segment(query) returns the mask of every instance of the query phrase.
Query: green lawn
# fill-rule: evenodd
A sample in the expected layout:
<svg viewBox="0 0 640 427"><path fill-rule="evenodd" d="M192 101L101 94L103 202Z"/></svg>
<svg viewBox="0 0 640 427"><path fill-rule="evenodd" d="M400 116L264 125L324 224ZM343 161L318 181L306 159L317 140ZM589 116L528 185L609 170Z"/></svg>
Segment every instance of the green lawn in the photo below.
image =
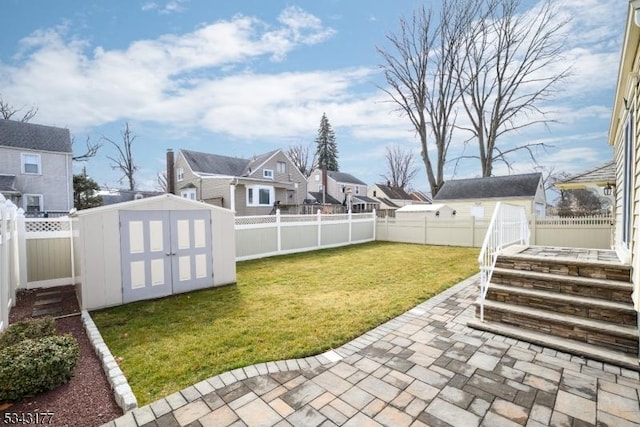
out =
<svg viewBox="0 0 640 427"><path fill-rule="evenodd" d="M262 362L308 356L335 348L413 307L476 272L478 248L439 247L381 242L366 244L237 263L237 284L97 311L92 315L112 353L118 360L141 406L214 375L236 368Z"/></svg>

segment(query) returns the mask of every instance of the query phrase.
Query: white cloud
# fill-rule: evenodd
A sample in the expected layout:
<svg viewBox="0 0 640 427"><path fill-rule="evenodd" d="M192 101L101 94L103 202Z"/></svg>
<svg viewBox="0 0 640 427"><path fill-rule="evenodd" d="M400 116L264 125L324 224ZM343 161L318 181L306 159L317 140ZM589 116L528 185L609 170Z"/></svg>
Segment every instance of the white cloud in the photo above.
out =
<svg viewBox="0 0 640 427"><path fill-rule="evenodd" d="M185 5L188 0L171 0L173 1L168 1L162 5L157 2L151 1L145 2L141 7L141 11L156 11L161 14L165 14L178 13L182 12L186 9Z"/></svg>

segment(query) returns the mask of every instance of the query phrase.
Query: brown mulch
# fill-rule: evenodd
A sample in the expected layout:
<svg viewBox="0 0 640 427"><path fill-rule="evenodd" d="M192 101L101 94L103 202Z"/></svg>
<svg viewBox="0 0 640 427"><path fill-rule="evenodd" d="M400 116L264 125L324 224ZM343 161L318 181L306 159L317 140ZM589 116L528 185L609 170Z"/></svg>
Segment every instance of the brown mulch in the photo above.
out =
<svg viewBox="0 0 640 427"><path fill-rule="evenodd" d="M74 372L74 377L67 383L53 390L23 399L10 405L0 403L0 425L6 413L40 413L40 417L45 413L54 413L51 422L46 424L54 426L83 427L98 426L122 415L122 411L116 403L110 386L98 358L91 347L79 314L57 319L56 324L59 333L72 333L78 341L80 348L80 356ZM15 306L10 313L10 324L31 316L37 290L23 290L18 293ZM75 294L64 288L62 306L64 315L80 312Z"/></svg>

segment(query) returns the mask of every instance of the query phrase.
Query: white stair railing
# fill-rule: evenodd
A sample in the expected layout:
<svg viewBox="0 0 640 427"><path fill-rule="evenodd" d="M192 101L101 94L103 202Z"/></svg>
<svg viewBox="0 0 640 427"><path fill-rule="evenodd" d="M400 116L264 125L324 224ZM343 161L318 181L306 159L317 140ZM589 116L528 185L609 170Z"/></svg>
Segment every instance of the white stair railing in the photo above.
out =
<svg viewBox="0 0 640 427"><path fill-rule="evenodd" d="M525 207L498 202L493 213L481 250L478 260L480 267L480 320L484 322L484 303L495 266L497 257L502 250L507 247L516 244L528 246L529 244L530 233Z"/></svg>

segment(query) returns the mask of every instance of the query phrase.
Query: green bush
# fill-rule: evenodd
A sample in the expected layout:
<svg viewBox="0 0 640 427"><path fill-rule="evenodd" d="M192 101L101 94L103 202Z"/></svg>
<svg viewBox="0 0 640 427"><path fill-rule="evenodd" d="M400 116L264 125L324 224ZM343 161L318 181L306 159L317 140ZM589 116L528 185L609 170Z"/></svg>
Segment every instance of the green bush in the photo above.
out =
<svg viewBox="0 0 640 427"><path fill-rule="evenodd" d="M13 401L18 400L25 396L31 395L56 388L70 380L79 356L79 346L76 339L69 334L32 339L26 339L16 344L0 349L0 401Z"/></svg>
<svg viewBox="0 0 640 427"><path fill-rule="evenodd" d="M44 317L46 318L24 320L10 325L4 332L0 333L0 349L14 345L26 339L33 339L56 335L57 333L54 320L50 317Z"/></svg>

